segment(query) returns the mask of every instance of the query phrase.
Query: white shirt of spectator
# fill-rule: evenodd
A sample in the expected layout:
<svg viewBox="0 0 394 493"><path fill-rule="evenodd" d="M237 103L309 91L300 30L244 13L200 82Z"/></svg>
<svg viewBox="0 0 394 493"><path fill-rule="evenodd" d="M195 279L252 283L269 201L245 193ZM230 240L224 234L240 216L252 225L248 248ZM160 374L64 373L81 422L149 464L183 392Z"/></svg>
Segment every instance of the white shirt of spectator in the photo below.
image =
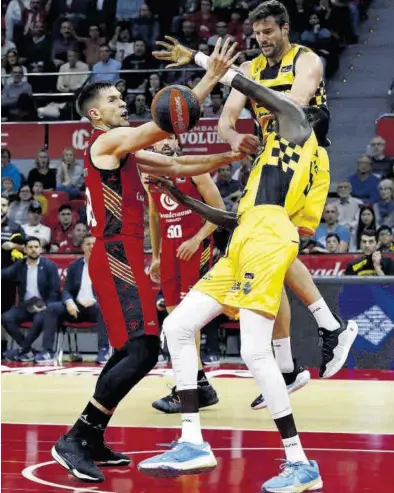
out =
<svg viewBox="0 0 394 493"><path fill-rule="evenodd" d="M47 244L49 244L51 239L51 229L48 227L40 223L41 224L39 224L35 226L29 226L28 224L22 225L23 228L27 236L34 236L45 242Z"/></svg>
<svg viewBox="0 0 394 493"><path fill-rule="evenodd" d="M85 74L73 75L66 75L62 73L71 72L89 72L89 66L85 63L77 60L75 68L71 68L68 62L62 65L59 70L59 75L57 81L57 90L61 92L73 92L81 88L89 76L89 73Z"/></svg>
<svg viewBox="0 0 394 493"><path fill-rule="evenodd" d="M40 294L38 288L38 268L40 260L38 260L35 266L31 266L27 262L27 274L26 291L24 301L26 301L34 297L40 298Z"/></svg>
<svg viewBox="0 0 394 493"><path fill-rule="evenodd" d="M103 9L104 1L105 0L97 0L96 8L99 12L100 11Z"/></svg>
<svg viewBox="0 0 394 493"><path fill-rule="evenodd" d="M333 202L337 207L339 214L339 218L338 220L339 224L347 226L350 225L353 231L357 227L359 216L360 210L360 206L363 205L362 200L353 197L349 197L347 201L343 203L338 199L334 200Z"/></svg>
<svg viewBox="0 0 394 493"><path fill-rule="evenodd" d="M85 301L92 300L92 299L96 301L96 299L93 293L92 284L89 273L88 268L86 261L84 261L84 265L82 274L81 285L79 292L77 296L76 301L80 303Z"/></svg>

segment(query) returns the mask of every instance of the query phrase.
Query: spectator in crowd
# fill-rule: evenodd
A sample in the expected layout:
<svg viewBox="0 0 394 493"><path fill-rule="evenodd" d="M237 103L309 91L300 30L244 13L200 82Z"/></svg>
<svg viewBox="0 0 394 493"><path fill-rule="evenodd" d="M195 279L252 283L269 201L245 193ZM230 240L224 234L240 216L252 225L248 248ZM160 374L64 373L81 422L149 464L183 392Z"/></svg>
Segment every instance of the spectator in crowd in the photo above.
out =
<svg viewBox="0 0 394 493"><path fill-rule="evenodd" d="M48 208L48 201L46 197L43 194L44 190L42 181L35 181L32 188L33 196L34 201L36 201L40 203L42 210L42 214L45 216L47 212Z"/></svg>
<svg viewBox="0 0 394 493"><path fill-rule="evenodd" d="M1 197L1 264L2 268L6 268L24 256L24 249L25 237L23 229L20 225L9 219L8 214L8 209L9 203L7 197ZM1 291L1 314L9 310L15 305L16 290L16 286L14 282L8 281L6 286L3 284Z"/></svg>
<svg viewBox="0 0 394 493"><path fill-rule="evenodd" d="M109 43L109 46L112 51L116 53L115 55L115 59L122 63L125 58L130 55L134 54L134 44L131 40L131 35L128 27L124 25L117 25L114 33L113 37Z"/></svg>
<svg viewBox="0 0 394 493"><path fill-rule="evenodd" d="M8 51L12 49L16 49L16 47L15 43L7 38L6 28L2 26L1 31L1 55L2 65Z"/></svg>
<svg viewBox="0 0 394 493"><path fill-rule="evenodd" d="M77 221L72 230L71 237L67 237L67 239L59 244L58 253L71 253L76 254L82 252L82 244L84 239L88 233L88 229L85 223L81 221Z"/></svg>
<svg viewBox="0 0 394 493"><path fill-rule="evenodd" d="M17 200L17 195L14 191L14 186L12 178L5 176L5 177L1 179L2 185L2 196L7 197L9 202L10 203L16 200Z"/></svg>
<svg viewBox="0 0 394 493"><path fill-rule="evenodd" d="M369 276L379 276L394 275L394 262L391 258L382 256L381 252L377 250L378 244L376 238L376 232L372 230L366 230L362 232L360 244L362 256L348 263L345 270L344 275Z"/></svg>
<svg viewBox="0 0 394 493"><path fill-rule="evenodd" d="M116 89L121 93L123 100L127 101L129 97L127 94L127 90L126 83L124 79L119 79L115 84Z"/></svg>
<svg viewBox="0 0 394 493"><path fill-rule="evenodd" d="M378 189L379 180L376 176L372 174L372 168L371 159L365 155L359 158L357 162L358 165L356 174L350 176L348 180L352 186L353 196L360 199L365 203L375 203L379 200Z"/></svg>
<svg viewBox="0 0 394 493"><path fill-rule="evenodd" d="M2 179L7 177L12 179L13 185L13 192L17 192L19 190L21 183L21 175L18 169L15 165L11 163L11 154L8 148L1 148L1 175ZM3 192L3 184L2 186L2 194Z"/></svg>
<svg viewBox="0 0 394 493"><path fill-rule="evenodd" d="M216 184L223 199L225 201L227 210L232 209L232 200L233 198L237 199L241 188L240 182L232 178L232 163L222 166L218 168L217 175Z"/></svg>
<svg viewBox="0 0 394 493"><path fill-rule="evenodd" d="M27 76L26 78L27 71L26 66L22 65L19 57L17 49L10 49L6 54L4 65L1 70L2 76L2 82L3 86L10 84L14 81L12 77L5 77L12 74L12 68L18 66L22 68L23 73L23 77L21 78L21 82L27 82Z"/></svg>
<svg viewBox="0 0 394 493"><path fill-rule="evenodd" d="M74 227L73 222L73 215L71 206L68 204L62 204L58 210L58 215L59 223L52 228L51 234L52 238L51 251L52 253L56 253L59 249L60 245L66 243L71 242L72 238L72 232Z"/></svg>
<svg viewBox="0 0 394 493"><path fill-rule="evenodd" d="M110 56L111 52L108 45L104 45L100 47L100 61L96 63L93 67L93 71L92 82L103 81L112 81L114 82L119 79L119 71L121 67L121 63Z"/></svg>
<svg viewBox="0 0 394 493"><path fill-rule="evenodd" d="M336 204L332 203L328 203L325 207L323 213L323 218L324 222L320 223L316 230L315 234L314 239L321 244L326 248L327 247L326 242L327 235L330 233L334 233L338 235L340 239L340 245L339 249L341 253L348 251L350 240L350 232L346 227L339 224L339 212Z"/></svg>
<svg viewBox="0 0 394 493"><path fill-rule="evenodd" d="M93 0L90 4L90 8L88 12L88 19L92 21L101 27L102 26L112 25L114 23L117 4L120 0L117 2L113 0ZM137 0L134 0L133 3L134 4Z"/></svg>
<svg viewBox="0 0 394 493"><path fill-rule="evenodd" d="M66 20L61 23L60 30L60 35L53 40L52 49L52 61L55 66L59 67L67 62L67 51L72 50L77 51L77 41L75 37L74 29L70 21Z"/></svg>
<svg viewBox="0 0 394 493"><path fill-rule="evenodd" d="M89 77L89 73L82 74L78 74L78 72L89 72L89 66L85 63L79 60L79 53L73 50L69 50L67 53L67 58L68 62L60 66L58 79L57 80L57 90L62 93L77 92L83 85ZM76 71L76 75L72 73Z"/></svg>
<svg viewBox="0 0 394 493"><path fill-rule="evenodd" d="M50 37L45 32L44 22L38 21L31 26L31 36L21 45L21 59L26 63L32 64L41 63L45 69L52 69L51 57L52 45Z"/></svg>
<svg viewBox="0 0 394 493"><path fill-rule="evenodd" d="M8 214L9 219L21 225L26 223L28 218L28 211L29 207L33 200L33 196L31 188L28 184L23 184L20 188L17 195L17 199L10 204Z"/></svg>
<svg viewBox="0 0 394 493"><path fill-rule="evenodd" d="M148 83L145 91L146 103L148 107L150 107L153 100L156 95L164 86L164 84L162 80L160 75L157 73L153 73L149 75Z"/></svg>
<svg viewBox="0 0 394 493"><path fill-rule="evenodd" d="M384 224L392 228L394 227L394 183L388 179L383 179L379 184L379 190L380 200L374 205L374 209L377 220L380 224Z"/></svg>
<svg viewBox="0 0 394 493"><path fill-rule="evenodd" d="M48 151L45 149L41 149L38 153L35 162L35 168L31 169L28 175L28 184L32 187L36 181L42 182L45 191L56 189L56 169L50 168L50 159Z"/></svg>
<svg viewBox="0 0 394 493"><path fill-rule="evenodd" d="M343 225L351 232L355 231L358 223L360 208L363 204L362 200L352 197L352 186L348 180L344 180L338 183L336 190L339 198L333 201L332 203L336 204L339 212L339 224Z"/></svg>
<svg viewBox="0 0 394 493"><path fill-rule="evenodd" d="M12 117L12 110L17 109L21 106L22 96L24 95L31 99L32 93L32 88L30 84L23 80L24 74L22 66L18 65L13 65L11 73L11 81L3 87L1 98L1 107L3 112L3 116Z"/></svg>
<svg viewBox="0 0 394 493"><path fill-rule="evenodd" d="M83 184L83 166L77 162L74 149L70 147L64 149L61 157L60 164L57 170L56 183L57 181L57 190L62 191L66 191L71 199L80 198L80 190Z"/></svg>
<svg viewBox="0 0 394 493"><path fill-rule="evenodd" d="M247 60L251 60L259 55L261 51L258 45L253 29L250 19L245 19L243 23L243 30L242 35L235 40L239 43L238 49L245 54Z"/></svg>
<svg viewBox="0 0 394 493"><path fill-rule="evenodd" d="M72 22L74 26L78 26L86 21L89 8L90 0L56 0L53 6L53 16L56 18L67 18Z"/></svg>
<svg viewBox="0 0 394 493"><path fill-rule="evenodd" d="M200 10L196 12L191 14L187 14L187 19L189 19L196 25L198 30L197 34L200 39L208 40L212 36L215 34L217 19L216 15L212 11L212 6L210 0L201 0L200 5Z"/></svg>
<svg viewBox="0 0 394 493"><path fill-rule="evenodd" d="M340 253L340 237L335 233L329 233L326 238L326 248L328 252L328 253L335 254Z"/></svg>
<svg viewBox="0 0 394 493"><path fill-rule="evenodd" d="M52 0L47 0L44 2L40 0L30 0L30 4L28 8L25 4L21 13L21 19L23 27L23 36L30 36L32 33L32 28L38 21L45 25L46 20L50 9L51 8ZM22 8L22 2L20 2Z"/></svg>
<svg viewBox="0 0 394 493"><path fill-rule="evenodd" d="M149 6L145 3L143 3L140 8L139 15L133 22L132 35L134 39L144 39L148 45L152 48L159 37L160 33L160 26L156 16L153 15L151 10Z"/></svg>
<svg viewBox="0 0 394 493"><path fill-rule="evenodd" d="M140 120L144 121L146 120L150 120L152 117L151 113L146 104L146 96L143 94L138 94L135 99L135 111L129 115L129 120Z"/></svg>
<svg viewBox="0 0 394 493"><path fill-rule="evenodd" d="M378 250L382 252L383 253L394 253L394 240L393 233L391 228L385 225L383 225L378 229L377 233L378 245Z"/></svg>
<svg viewBox="0 0 394 493"><path fill-rule="evenodd" d="M369 155L371 159L372 168L372 172L381 176L384 177L390 172L394 164L394 159L386 155L386 140L379 136L375 136L377 137L372 138L369 147Z"/></svg>
<svg viewBox="0 0 394 493"><path fill-rule="evenodd" d="M116 5L116 19L119 21L127 21L132 19L136 19L139 15L140 9L145 0L132 0L134 1L126 0L117 0Z"/></svg>
<svg viewBox="0 0 394 493"><path fill-rule="evenodd" d="M75 40L82 45L82 51L84 55L86 63L91 67L92 67L102 59L101 54L101 47L106 44L106 39L104 36L100 36L100 30L99 25L91 24L88 31L89 35L88 37L83 37L77 36L74 30L72 32Z"/></svg>
<svg viewBox="0 0 394 493"><path fill-rule="evenodd" d="M216 24L216 34L212 36L208 39L208 45L213 48L216 44L217 40L222 37L222 42L223 42L229 38L233 41L234 41L234 37L229 34L228 31L228 26L227 22L219 20Z"/></svg>
<svg viewBox="0 0 394 493"><path fill-rule="evenodd" d="M109 357L109 345L106 330L93 289L88 269L88 264L90 256L95 240L93 236L84 236L82 247L84 256L72 262L69 266L64 289L62 293L62 301L58 301L49 305L44 317L44 324L42 350L37 354L34 360L37 363L48 363L53 361L54 355L54 344L55 336L60 324L65 321L77 323L86 322L90 322L97 323L98 343L98 356L95 363L101 364L105 364Z"/></svg>
<svg viewBox="0 0 394 493"><path fill-rule="evenodd" d="M364 230L371 230L376 231L377 227L377 223L375 214L374 210L372 206L362 206L360 209L360 213L357 227L351 237L350 251L354 252L359 251L360 247L361 236Z"/></svg>
<svg viewBox="0 0 394 493"><path fill-rule="evenodd" d="M220 87L216 86L212 91L210 95L210 105L204 107L204 117L211 118L215 118L219 119L223 110L224 105L224 101L223 94Z"/></svg>
<svg viewBox="0 0 394 493"><path fill-rule="evenodd" d="M200 44L201 40L198 35L196 31L196 27L195 23L190 20L185 19L182 23L182 28L181 32L178 36L180 43L192 49L197 50L199 44Z"/></svg>
<svg viewBox="0 0 394 493"><path fill-rule="evenodd" d="M134 42L134 53L123 59L122 66L122 70L140 70L142 71L152 69L156 67L156 63L151 57L147 49L147 46L144 40L140 39L136 39ZM123 76L126 81L128 89L136 89L138 88L145 89L145 85L148 75L145 73L130 73L128 74L123 74Z"/></svg>
<svg viewBox="0 0 394 493"><path fill-rule="evenodd" d="M41 223L42 217L42 211L41 204L36 201L32 201L28 209L28 214L27 223L23 224L22 226L26 236L31 237L32 236L38 238L43 249L47 250L51 241L51 232L50 228L46 226Z"/></svg>
<svg viewBox="0 0 394 493"><path fill-rule="evenodd" d="M2 283L12 281L18 286L19 304L3 314L2 323L5 329L21 348L10 350L3 354L7 361L34 361L34 356L32 345L42 331L45 310L48 304L58 300L60 296L60 280L58 270L55 263L41 256L42 250L39 238L31 237L26 239L25 250L27 258L18 261L2 270ZM20 326L23 322L33 322L28 334L25 338Z"/></svg>
<svg viewBox="0 0 394 493"><path fill-rule="evenodd" d="M228 32L233 37L235 41L241 36L242 36L243 30L243 23L240 10L236 9L231 12L230 17L230 21L227 26Z"/></svg>

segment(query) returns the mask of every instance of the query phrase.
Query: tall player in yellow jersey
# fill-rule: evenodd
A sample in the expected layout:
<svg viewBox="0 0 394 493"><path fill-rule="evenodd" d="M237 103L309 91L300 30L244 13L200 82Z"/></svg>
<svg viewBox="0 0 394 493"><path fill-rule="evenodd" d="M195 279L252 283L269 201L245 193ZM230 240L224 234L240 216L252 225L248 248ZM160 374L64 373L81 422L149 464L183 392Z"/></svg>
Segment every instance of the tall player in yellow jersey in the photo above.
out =
<svg viewBox="0 0 394 493"><path fill-rule="evenodd" d="M307 204L308 196L318 171L318 144L314 133L302 109L286 96L263 86L230 69L220 80L261 104L276 116L277 128L269 134L262 151L255 161L238 212L238 225L233 234L226 254L216 265L192 290L163 323L172 360L178 392L182 406L182 438L171 451L141 462L138 468L147 474L164 477L205 472L216 467L216 460L208 443L203 441L198 410L197 375L198 358L194 340L195 332L224 310L239 310L241 335L241 355L263 392L270 412L280 432L285 449L287 461L284 472L264 484L265 489L272 492L301 491L321 488L322 482L317 463L306 458L296 429L286 386L271 349L274 321L279 308L285 275L298 254L299 234L289 218L299 215ZM216 47L211 59L224 57L230 48L228 39L220 49ZM345 333L344 345L337 343L334 349L347 354L349 339ZM197 53L194 60L198 63L202 55ZM166 59L174 60L170 53Z"/></svg>

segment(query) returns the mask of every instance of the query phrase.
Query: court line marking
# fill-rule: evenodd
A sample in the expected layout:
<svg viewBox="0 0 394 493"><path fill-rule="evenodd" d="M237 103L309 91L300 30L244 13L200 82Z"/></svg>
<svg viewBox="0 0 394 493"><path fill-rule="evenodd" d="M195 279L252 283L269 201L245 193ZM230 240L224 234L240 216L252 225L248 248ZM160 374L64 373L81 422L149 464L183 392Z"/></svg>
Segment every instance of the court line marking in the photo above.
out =
<svg viewBox="0 0 394 493"><path fill-rule="evenodd" d="M71 490L75 493L117 493L110 491L98 490L97 487L81 488L73 486L69 486L44 480L44 479L35 476L34 472L43 467L57 464L57 461L49 461L29 466L22 470L21 474L26 479L36 483L61 489ZM313 448L305 448L306 451L342 452L380 453L394 453L394 451L386 450L351 449L335 449ZM225 448L212 448L213 451L261 451L284 450L280 447L240 447L238 448L229 447ZM128 455L149 454L158 454L169 450L165 450L145 450L139 451L123 452Z"/></svg>
<svg viewBox="0 0 394 493"><path fill-rule="evenodd" d="M385 435L394 436L394 432L381 432L359 431L349 431L315 430L308 430L306 431L300 431L300 434L311 433L343 434L354 435L377 435L375 436ZM225 427L213 426L202 426L203 430L235 431L268 432L278 432L276 430L261 428L257 429L253 428L242 428L230 426ZM159 429L181 429L181 425L133 425L127 424L129 425L116 424L108 428L136 428ZM71 426L71 423L51 423L29 422L22 422L2 421L1 423L6 425L39 426Z"/></svg>

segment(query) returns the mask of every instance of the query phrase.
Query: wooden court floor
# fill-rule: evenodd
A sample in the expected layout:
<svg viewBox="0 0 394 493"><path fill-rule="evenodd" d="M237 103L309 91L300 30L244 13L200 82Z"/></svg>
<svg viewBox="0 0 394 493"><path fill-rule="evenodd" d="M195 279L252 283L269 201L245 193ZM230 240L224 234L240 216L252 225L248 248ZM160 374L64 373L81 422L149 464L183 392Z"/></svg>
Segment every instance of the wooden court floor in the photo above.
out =
<svg viewBox="0 0 394 493"><path fill-rule="evenodd" d="M394 434L394 381L358 380L312 380L307 386L290 396L297 424L300 431L365 433ZM96 377L81 375L32 375L2 374L2 423L72 424L92 394ZM275 430L267 410L256 411L250 410L250 403L259 393L254 381L249 378L213 378L212 382L219 395L220 401L218 405L202 411L202 423L204 427L255 430ZM153 427L175 427L179 425L179 415L163 415L151 407L152 401L168 393L167 385L172 386L172 380L166 377L148 376L126 397L117 410L110 425Z"/></svg>

